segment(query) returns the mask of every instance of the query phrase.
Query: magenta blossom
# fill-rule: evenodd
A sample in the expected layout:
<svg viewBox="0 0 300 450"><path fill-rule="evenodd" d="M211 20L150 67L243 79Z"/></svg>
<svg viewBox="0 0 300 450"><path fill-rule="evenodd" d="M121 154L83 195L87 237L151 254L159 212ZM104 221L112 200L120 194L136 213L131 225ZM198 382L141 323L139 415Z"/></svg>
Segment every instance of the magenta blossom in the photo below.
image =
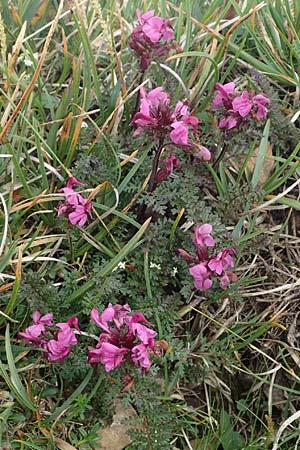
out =
<svg viewBox="0 0 300 450"><path fill-rule="evenodd" d="M226 248L217 254L215 257L211 258L208 264L209 269L213 272L214 272L218 275L220 275L225 272L228 268L233 267L234 267L234 262L232 256L236 256L236 251L232 248Z"/></svg>
<svg viewBox="0 0 300 450"><path fill-rule="evenodd" d="M233 109L236 112L243 118L247 116L251 113L252 116L258 121L266 118L268 110L265 106L269 104L270 100L263 94L254 95L254 93L252 92L243 91L240 97L235 98L232 103Z"/></svg>
<svg viewBox="0 0 300 450"><path fill-rule="evenodd" d="M270 101L264 94L260 94L256 95L252 92L243 91L241 95L235 88L235 84L231 82L223 85L219 83L215 84L215 88L218 92L213 101L214 107L223 110L219 122L219 128L224 129L232 129L242 124L246 124L251 119L258 121L258 122L266 118L268 111L265 105L268 105Z"/></svg>
<svg viewBox="0 0 300 450"><path fill-rule="evenodd" d="M169 20L158 17L154 15L154 9L142 15L139 9L137 9L136 13L139 23L142 27L142 30L147 37L149 38L152 43L156 43L161 40L167 41L174 39L174 32Z"/></svg>
<svg viewBox="0 0 300 450"><path fill-rule="evenodd" d="M195 137L199 122L197 117L190 115L188 103L179 101L173 109L169 95L163 91L163 87L158 87L147 93L144 88L141 88L140 93L141 98L140 109L133 117L131 124L136 125L135 136L145 134L160 141L169 140L178 147L190 151L196 149L201 150L194 155L205 160L210 160L210 152L204 147L194 141L190 137L191 131Z"/></svg>
<svg viewBox="0 0 300 450"><path fill-rule="evenodd" d="M160 18L160 17L154 15L154 9L142 15L139 9L137 9L136 14L138 19L139 25L133 29L129 42L129 46L134 50L140 59L141 69L144 72L148 67L153 59L160 58L166 56L171 49L176 49L177 45L174 43L169 44L168 42L174 40L174 32L169 20Z"/></svg>
<svg viewBox="0 0 300 450"><path fill-rule="evenodd" d="M218 92L216 96L213 101L213 105L217 108L224 106L226 109L230 109L232 106L232 101L234 93L235 87L235 83L231 82L223 85L219 83L216 83L215 88Z"/></svg>
<svg viewBox="0 0 300 450"><path fill-rule="evenodd" d="M100 334L98 343L95 349L90 349L88 353L88 362L104 364L106 372L109 372L117 367L125 360L131 361L135 366L139 366L144 370L148 370L152 364L148 353L153 352L155 345L155 338L157 334L154 330L150 329L145 325L152 325L146 319L142 313L136 313L130 317L129 313L131 312L129 305L114 305L110 304L100 315L96 308L92 308L91 318L104 332Z"/></svg>
<svg viewBox="0 0 300 450"><path fill-rule="evenodd" d="M209 248L215 247L215 242L211 234L212 232L212 226L209 224L204 224L195 226L193 242L196 248L197 257L191 255L183 249L178 249L178 254L190 265L189 272L194 278L194 285L196 289L203 290L207 290L211 288L213 284L213 280L212 277L217 277L219 284L222 289L226 289L229 284L237 281L237 277L233 272L229 272L228 269L234 267L233 257L236 257L236 251L232 248L226 248L214 255L209 256Z"/></svg>
<svg viewBox="0 0 300 450"><path fill-rule="evenodd" d="M213 238L210 233L212 232L212 225L208 224L203 224L205 225L198 225L195 227L194 234L194 242L196 246L202 246L213 247L215 246L215 242Z"/></svg>
<svg viewBox="0 0 300 450"><path fill-rule="evenodd" d="M61 204L58 209L58 216L64 215L68 217L69 222L73 225L77 224L81 227L84 226L89 217L92 217L91 212L92 207L91 202L86 199L80 194L73 190L73 185L83 186L84 185L73 177L68 180L66 187L60 190L65 196L65 202Z"/></svg>
<svg viewBox="0 0 300 450"><path fill-rule="evenodd" d="M51 313L41 316L41 314L38 310L34 312L32 317L34 324L26 328L25 332L19 332L19 337L23 338L27 344L32 343L39 345L44 341L41 336L45 331L45 326L49 324L49 326L53 324L53 314Z"/></svg>
<svg viewBox="0 0 300 450"><path fill-rule="evenodd" d="M75 317L71 317L66 323L64 322L53 325L53 316L51 312L42 317L39 311L35 311L33 317L34 325L26 328L25 332L19 332L19 337L23 338L27 344L31 343L38 346L44 350L44 355L49 361L62 363L71 351L70 345L75 346L77 343L77 339L74 332L74 327L79 333L78 319Z"/></svg>
<svg viewBox="0 0 300 450"><path fill-rule="evenodd" d="M194 285L196 289L204 290L208 290L212 287L213 281L210 279L211 273L207 268L205 264L204 263L200 263L195 266L193 266L189 269L189 273L193 276L194 280Z"/></svg>

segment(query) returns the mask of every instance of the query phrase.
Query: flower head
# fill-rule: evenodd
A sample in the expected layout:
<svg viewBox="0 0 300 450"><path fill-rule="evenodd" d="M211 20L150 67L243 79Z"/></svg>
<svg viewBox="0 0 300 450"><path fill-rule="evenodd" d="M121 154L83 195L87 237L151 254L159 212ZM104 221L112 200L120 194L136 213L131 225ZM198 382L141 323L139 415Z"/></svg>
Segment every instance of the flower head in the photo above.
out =
<svg viewBox="0 0 300 450"><path fill-rule="evenodd" d="M194 234L194 242L196 246L200 246L201 247L205 246L209 247L213 247L215 246L215 242L213 238L210 233L212 232L212 225L208 224L203 224L205 225L198 225L195 227Z"/></svg>
<svg viewBox="0 0 300 450"><path fill-rule="evenodd" d="M255 95L254 92L243 91L241 95L235 88L235 84L231 82L223 85L219 83L215 84L215 88L218 92L213 101L214 107L223 110L219 122L219 128L224 129L231 129L245 123L251 119L258 121L258 122L266 118L268 111L266 107L270 101L264 94Z"/></svg>
<svg viewBox="0 0 300 450"><path fill-rule="evenodd" d="M34 325L29 326L24 332L19 332L19 337L23 338L27 344L31 343L43 349L44 351L44 355L49 361L62 363L71 351L70 345L75 346L77 343L77 339L74 333L74 328L78 331L80 331L77 317L72 317L66 322L57 323L54 327L53 320L53 314L51 313L41 316L40 311L35 311L33 318Z"/></svg>
<svg viewBox="0 0 300 450"><path fill-rule="evenodd" d="M60 190L65 196L65 202L61 204L58 209L58 216L64 215L68 217L69 222L73 225L77 224L81 227L84 226L89 217L92 217L91 212L92 207L91 202L87 201L82 195L77 192L73 190L73 185L83 186L84 185L72 176L68 181L66 187Z"/></svg>
<svg viewBox="0 0 300 450"><path fill-rule="evenodd" d="M160 17L154 15L154 10L141 14L140 10L137 8L136 13L138 19L139 25L133 29L129 42L129 46L133 49L140 58L141 70L145 71L153 59L165 56L173 48L177 48L176 44L167 44L174 39L174 32L169 20L160 18Z"/></svg>
<svg viewBox="0 0 300 450"><path fill-rule="evenodd" d="M146 134L158 140L170 139L173 144L182 149L189 150L197 148L201 151L194 156L207 160L210 160L210 152L204 147L194 141L190 138L191 132L195 137L199 122L198 118L190 114L188 103L179 101L174 108L171 104L170 98L168 94L164 92L162 87L158 87L147 93L144 88L141 88L140 93L141 96L140 109L133 117L131 124L136 126L134 134L137 135Z"/></svg>
<svg viewBox="0 0 300 450"><path fill-rule="evenodd" d="M103 363L106 371L109 372L121 364L126 359L143 369L149 369L151 362L149 356L149 350L153 351L155 343L156 332L145 325L152 325L147 320L142 313L136 313L130 316L131 308L127 305L114 305L110 304L100 315L95 307L91 313L91 319L105 332L100 334L98 343L95 349L90 349L88 355L88 361L91 363Z"/></svg>
<svg viewBox="0 0 300 450"><path fill-rule="evenodd" d="M53 324L53 314L51 313L41 316L41 313L37 310L33 313L32 318L34 325L28 326L24 332L19 332L19 337L23 338L27 344L32 343L37 344L41 344L43 341L43 337L42 335L45 331L45 326L49 324L49 326Z"/></svg>
<svg viewBox="0 0 300 450"><path fill-rule="evenodd" d="M234 263L233 259L236 255L236 251L232 248L226 248L214 255L209 256L209 248L213 248L215 245L215 241L211 234L212 232L212 226L209 224L204 224L195 226L193 242L196 248L197 257L194 257L183 249L178 250L179 255L190 265L189 272L194 279L194 285L196 289L207 290L211 288L213 284L213 280L212 277L217 277L221 288L226 289L230 283L237 281L237 278L233 272L228 272L228 269L234 267Z"/></svg>
<svg viewBox="0 0 300 450"><path fill-rule="evenodd" d="M196 289L205 290L207 290L211 288L213 283L210 277L211 276L211 272L209 271L204 263L200 263L195 266L193 266L189 269L189 273L193 276L194 280L194 285Z"/></svg>

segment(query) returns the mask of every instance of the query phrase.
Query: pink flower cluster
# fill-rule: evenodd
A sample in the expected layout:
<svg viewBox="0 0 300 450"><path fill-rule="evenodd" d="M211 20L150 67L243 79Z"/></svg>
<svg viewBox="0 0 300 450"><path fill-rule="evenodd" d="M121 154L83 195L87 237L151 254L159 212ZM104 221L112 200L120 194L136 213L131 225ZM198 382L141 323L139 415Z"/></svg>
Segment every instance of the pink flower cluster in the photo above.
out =
<svg viewBox="0 0 300 450"><path fill-rule="evenodd" d="M27 344L31 343L37 347L43 348L45 357L50 361L62 363L71 351L71 346L77 345L77 339L74 333L74 328L79 332L78 320L76 317L72 317L66 322L53 324L53 314L51 313L41 316L40 311L35 311L32 317L34 324L30 326L23 332L19 332L19 337L23 338Z"/></svg>
<svg viewBox="0 0 300 450"><path fill-rule="evenodd" d="M231 82L223 85L219 83L215 84L215 88L218 92L213 101L213 105L217 108L222 108L222 115L219 122L219 128L231 129L238 126L251 118L259 122L267 117L268 110L266 107L270 101L264 94L260 94L256 95L252 92L243 91L241 94L235 90L235 83Z"/></svg>
<svg viewBox="0 0 300 450"><path fill-rule="evenodd" d="M91 312L91 318L97 326L103 330L99 337L99 341L95 349L90 349L88 353L88 362L104 364L106 372L108 372L114 369L118 366L126 359L145 370L149 369L151 365L151 361L149 356L149 352L153 352L155 343L154 339L157 333L144 325L152 325L146 319L142 313L138 312L130 316L131 309L127 304L123 306L118 304L113 306L110 304L100 315L97 309L93 308Z"/></svg>
<svg viewBox="0 0 300 450"><path fill-rule="evenodd" d="M92 207L91 202L87 201L82 195L73 190L73 185L83 186L83 183L79 182L75 177L70 177L65 188L60 189L60 192L63 192L65 196L65 202L61 204L58 209L58 216L64 215L68 217L69 222L73 225L77 224L81 227L84 226L89 217L91 217L91 209Z"/></svg>
<svg viewBox="0 0 300 450"><path fill-rule="evenodd" d="M145 71L151 63L152 59L164 56L169 52L171 48L176 48L177 46L173 44L167 44L167 42L174 39L174 32L169 20L158 17L154 15L154 9L142 15L139 9L137 9L136 14L138 19L139 25L133 29L132 34L129 40L129 45L136 53L140 58L141 70Z"/></svg>
<svg viewBox="0 0 300 450"><path fill-rule="evenodd" d="M194 237L193 242L196 248L197 257L191 255L183 249L179 249L178 252L187 263L191 265L189 272L194 278L194 285L196 289L203 290L207 290L211 288L213 284L212 276L216 276L221 288L226 289L230 283L237 281L236 275L227 269L234 267L233 257L236 256L236 251L232 248L226 248L214 255L210 256L207 249L215 247L215 241L211 235L212 227L211 224L197 225L194 231Z"/></svg>
<svg viewBox="0 0 300 450"><path fill-rule="evenodd" d="M189 150L197 147L200 151L193 156L200 158L206 161L210 160L211 155L208 149L189 139L190 128L196 136L199 120L194 116L190 115L188 105L179 100L174 108L171 107L169 95L163 91L163 87L157 87L147 94L144 88L141 88L140 93L141 96L140 109L134 116L131 123L137 126L134 135L147 134L161 141L168 137L171 139L172 143L181 148Z"/></svg>

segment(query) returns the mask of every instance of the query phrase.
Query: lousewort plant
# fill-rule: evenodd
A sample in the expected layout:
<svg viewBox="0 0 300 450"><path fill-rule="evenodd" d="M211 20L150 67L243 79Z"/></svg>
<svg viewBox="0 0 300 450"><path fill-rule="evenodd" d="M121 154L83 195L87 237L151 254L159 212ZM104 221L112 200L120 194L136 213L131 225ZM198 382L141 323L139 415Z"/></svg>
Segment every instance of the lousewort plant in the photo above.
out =
<svg viewBox="0 0 300 450"><path fill-rule="evenodd" d="M93 363L100 363L104 365L107 372L111 371L120 365L125 360L129 361L134 365L146 370L150 369L151 363L149 354L154 351L156 332L144 325L153 325L148 322L142 313L138 312L130 316L131 309L127 304L123 306L118 304L113 306L110 304L100 315L97 309L93 308L91 312L91 318L95 324L101 328L104 332L100 334L98 343L95 349L90 349L88 353L88 362Z"/></svg>
<svg viewBox="0 0 300 450"><path fill-rule="evenodd" d="M156 151L156 155L153 162L152 174L150 182L150 190L153 190L157 182L163 181L157 174L159 160L163 147L172 145L189 152L193 153L194 157L198 158L204 161L209 161L211 157L209 150L191 138L190 133L192 132L195 139L197 130L199 120L189 112L189 106L187 102L178 101L175 107L172 107L170 97L168 93L164 92L162 87L158 87L147 93L145 89L141 87L140 94L140 109L133 117L131 123L136 126L134 136L145 135L157 140L158 144ZM173 170L173 166L178 166L179 162L178 158L169 162L169 167L166 167L162 178L165 179L167 174L171 174Z"/></svg>
<svg viewBox="0 0 300 450"><path fill-rule="evenodd" d="M190 265L189 273L194 279L194 285L196 289L203 290L207 290L211 288L213 284L213 280L212 277L216 277L221 288L226 289L230 283L237 281L237 277L233 272L228 270L234 266L233 256L234 258L236 255L236 251L232 248L226 248L216 254L209 256L208 248L212 248L215 247L215 241L211 235L212 227L210 224L204 224L195 226L193 242L196 248L197 256L193 256L181 248L178 251L179 255Z"/></svg>

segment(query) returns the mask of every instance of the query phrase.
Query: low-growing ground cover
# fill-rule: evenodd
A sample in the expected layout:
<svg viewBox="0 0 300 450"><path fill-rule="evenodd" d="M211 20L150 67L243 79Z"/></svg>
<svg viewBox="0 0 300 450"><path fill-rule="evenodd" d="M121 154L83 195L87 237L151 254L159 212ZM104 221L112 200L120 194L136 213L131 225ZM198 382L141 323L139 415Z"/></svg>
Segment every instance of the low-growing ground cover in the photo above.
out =
<svg viewBox="0 0 300 450"><path fill-rule="evenodd" d="M299 103L300 7L296 1L210 1L114 2L78 0L70 2L40 1L1 1L0 34L1 65L0 174L0 290L1 294L0 397L0 449L127 449L290 450L299 447L299 283Z"/></svg>

